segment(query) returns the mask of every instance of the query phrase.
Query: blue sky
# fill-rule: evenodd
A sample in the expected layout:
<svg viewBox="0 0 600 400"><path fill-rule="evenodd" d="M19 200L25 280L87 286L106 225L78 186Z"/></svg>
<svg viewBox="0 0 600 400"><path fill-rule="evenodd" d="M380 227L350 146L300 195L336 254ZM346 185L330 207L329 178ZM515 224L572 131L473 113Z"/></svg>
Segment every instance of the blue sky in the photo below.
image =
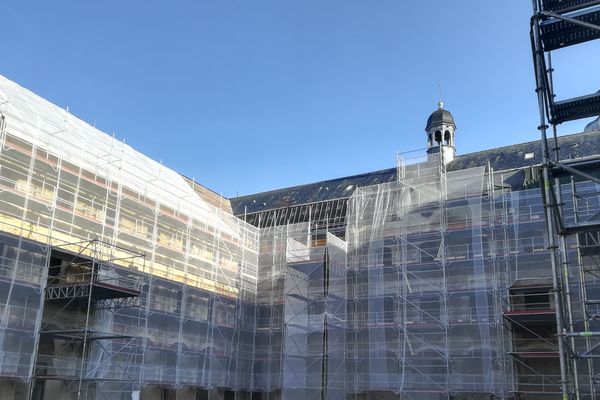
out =
<svg viewBox="0 0 600 400"><path fill-rule="evenodd" d="M228 197L386 168L395 165L395 153L425 147L425 119L435 110L441 83L444 102L457 121L457 152L462 153L537 139L537 114L528 31L531 8L530 1L432 0L293 0L97 1L91 2L55 0L51 2L20 0L3 4L0 73L98 127L117 136L149 156ZM587 94L600 87L600 50L590 45L556 52L558 97ZM562 133L580 132L583 122L563 126ZM573 61L584 56L586 63Z"/></svg>

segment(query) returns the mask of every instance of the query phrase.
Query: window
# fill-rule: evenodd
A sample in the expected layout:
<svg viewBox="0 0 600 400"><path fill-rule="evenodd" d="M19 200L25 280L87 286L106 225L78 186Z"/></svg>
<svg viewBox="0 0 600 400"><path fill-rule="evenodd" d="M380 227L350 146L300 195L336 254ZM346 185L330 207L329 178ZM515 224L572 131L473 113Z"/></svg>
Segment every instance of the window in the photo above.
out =
<svg viewBox="0 0 600 400"><path fill-rule="evenodd" d="M444 133L444 140L448 146L450 143L451 135L449 130L446 130Z"/></svg>
<svg viewBox="0 0 600 400"><path fill-rule="evenodd" d="M534 156L535 155L534 152L527 152L529 153L525 153L524 158L525 160L532 159Z"/></svg>

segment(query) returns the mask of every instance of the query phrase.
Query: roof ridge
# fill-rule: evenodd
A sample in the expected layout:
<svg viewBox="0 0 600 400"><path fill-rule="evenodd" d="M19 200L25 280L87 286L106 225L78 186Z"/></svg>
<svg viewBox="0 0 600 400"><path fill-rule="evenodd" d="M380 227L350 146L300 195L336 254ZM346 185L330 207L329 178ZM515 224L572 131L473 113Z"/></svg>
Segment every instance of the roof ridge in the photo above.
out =
<svg viewBox="0 0 600 400"><path fill-rule="evenodd" d="M258 196L266 196L274 194L289 192L298 189L306 188L308 186L316 186L328 183L337 183L345 180L349 180L385 173L396 169L396 167L387 168L334 178L304 183L286 187L282 187L265 191L252 193L229 198L231 200L243 201ZM449 166L456 165L460 165L461 160L467 160L472 157L483 154L490 154L490 152L506 152L507 149L517 146L525 146L539 143L539 139L535 140L503 146L457 155L455 159L449 163ZM594 131L592 132L580 132L563 135L558 137L559 141L567 140L572 137L585 135L590 136L600 135L600 131Z"/></svg>

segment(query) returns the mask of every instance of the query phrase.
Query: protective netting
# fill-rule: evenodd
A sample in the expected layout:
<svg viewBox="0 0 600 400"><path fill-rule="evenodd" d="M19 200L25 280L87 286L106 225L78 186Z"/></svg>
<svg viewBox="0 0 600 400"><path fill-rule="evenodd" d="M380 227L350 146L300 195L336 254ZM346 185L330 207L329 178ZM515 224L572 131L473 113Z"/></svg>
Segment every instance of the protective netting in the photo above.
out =
<svg viewBox="0 0 600 400"><path fill-rule="evenodd" d="M252 373L253 388L268 395L281 389L282 369L282 352L284 317L284 282L286 266L287 238L287 227L278 227L262 229L260 233L260 238L257 293L256 300L256 326L254 348L254 361Z"/></svg>
<svg viewBox="0 0 600 400"><path fill-rule="evenodd" d="M255 308L258 255L258 229L233 216L226 200L214 194L207 196L205 189L28 91L0 76L0 230L8 234L1 239L0 296L2 321L0 327L0 375L27 380L34 374L39 376L47 396L81 390L81 379L90 382L84 392L105 391L105 398L118 397L146 386L169 387L227 387L238 390L251 390L254 348ZM59 250L67 260L69 254L106 263L114 273L123 277L138 276L144 285L134 307L126 304L107 309L94 304L88 318L84 307L46 303L43 318L41 313L44 288L53 282L46 279L47 270ZM80 275L61 268L63 286L69 286ZM107 250L100 258L86 243L104 243ZM131 251L146 256L134 258L128 256ZM110 385L106 382L117 381L129 382Z"/></svg>
<svg viewBox="0 0 600 400"><path fill-rule="evenodd" d="M256 357L254 369L255 389L270 393L274 391L285 399L344 399L346 395L346 333L347 247L344 241L328 232L313 232L308 224L295 224L282 227L261 230L261 261L259 267L257 306Z"/></svg>
<svg viewBox="0 0 600 400"><path fill-rule="evenodd" d="M22 399L32 376L48 378L42 385L47 398L64 391L85 393L81 398L121 398L121 394L157 396L153 389L189 397L197 390L211 399L247 399L252 391L262 399L330 400L381 398L435 399L461 395L511 397L518 393L556 393L559 383L555 317L558 310L579 331L599 331L600 309L600 237L598 233L574 235L565 244L560 281L571 290L572 309L554 310L550 261L545 232L543 203L539 188L524 189L518 181L519 171L492 172L487 166L447 172L437 158L399 168L399 181L357 189L348 201L346 232L328 231L328 219L259 229L231 215L225 200L215 195L207 202L204 189L7 80L0 78L0 243L0 395L8 383L20 382L12 397ZM137 301L88 312L43 300L44 291L62 280L71 284L77 279L66 260L75 254L86 260L97 256L85 243L103 243L98 280L121 288L134 279L141 291ZM600 187L589 182L564 184L564 209L566 222L598 219ZM592 393L598 361L580 358L568 367L578 371L581 393ZM569 337L572 347L597 353L593 337ZM83 347L81 340L68 335L105 335ZM128 251L143 253L145 257L127 258Z"/></svg>
<svg viewBox="0 0 600 400"><path fill-rule="evenodd" d="M312 247L310 233L306 224L298 226L288 226L284 296L284 337L282 394L284 398L297 400L304 399L316 400L320 398L323 383L324 353L325 312L323 298L324 294L325 254L325 247Z"/></svg>
<svg viewBox="0 0 600 400"><path fill-rule="evenodd" d="M348 344L351 382L348 389L357 393L384 391L418 396L446 398L449 393L474 392L498 394L506 390L503 383L501 340L501 309L494 296L497 288L496 258L490 256L492 204L489 188L489 173L485 167L446 173L437 159L404 167L405 176L395 182L358 189L350 199L348 216L347 239L349 246L349 320L354 332Z"/></svg>
<svg viewBox="0 0 600 400"><path fill-rule="evenodd" d="M326 236L327 250L327 284L325 290L325 298L326 342L325 356L327 361L325 378L323 383L324 397L329 400L346 400L347 387L346 380L346 351L347 315L347 243L328 232Z"/></svg>
<svg viewBox="0 0 600 400"><path fill-rule="evenodd" d="M32 373L33 363L36 347L36 335L41 318L41 308L46 265L46 250L43 246L0 233L0 376L21 380L28 380Z"/></svg>

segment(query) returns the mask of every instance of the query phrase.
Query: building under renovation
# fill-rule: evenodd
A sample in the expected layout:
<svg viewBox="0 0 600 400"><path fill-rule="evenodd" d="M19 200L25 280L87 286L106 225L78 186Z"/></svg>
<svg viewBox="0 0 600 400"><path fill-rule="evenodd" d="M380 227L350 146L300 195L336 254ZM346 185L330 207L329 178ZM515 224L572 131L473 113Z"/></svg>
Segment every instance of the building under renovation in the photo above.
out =
<svg viewBox="0 0 600 400"><path fill-rule="evenodd" d="M441 103L426 121L423 141L428 150L409 158L398 157L390 169L230 199L226 199L157 162L5 78L0 77L0 399L77 399L212 400L595 399L600 386L600 166L600 128L596 119L582 133L556 136L556 126L564 121L600 115L600 94L555 102L545 53L600 36L590 25L600 20L597 1L547 1L537 4L531 30L541 117L541 140L461 155L456 152L457 123ZM546 138L547 122L554 128L552 138Z"/></svg>

